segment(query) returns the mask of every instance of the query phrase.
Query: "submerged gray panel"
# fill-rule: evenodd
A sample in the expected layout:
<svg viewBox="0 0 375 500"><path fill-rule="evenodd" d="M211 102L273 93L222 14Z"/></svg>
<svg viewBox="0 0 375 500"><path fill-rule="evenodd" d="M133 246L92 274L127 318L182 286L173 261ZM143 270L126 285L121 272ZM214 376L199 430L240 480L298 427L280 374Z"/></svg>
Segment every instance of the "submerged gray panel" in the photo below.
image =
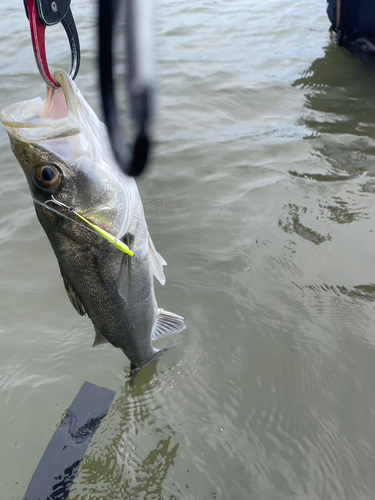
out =
<svg viewBox="0 0 375 500"><path fill-rule="evenodd" d="M107 413L116 393L108 389L99 387L85 381L68 410L66 415L57 429L46 449L31 480L23 500L66 500L80 464L93 437L102 420Z"/></svg>

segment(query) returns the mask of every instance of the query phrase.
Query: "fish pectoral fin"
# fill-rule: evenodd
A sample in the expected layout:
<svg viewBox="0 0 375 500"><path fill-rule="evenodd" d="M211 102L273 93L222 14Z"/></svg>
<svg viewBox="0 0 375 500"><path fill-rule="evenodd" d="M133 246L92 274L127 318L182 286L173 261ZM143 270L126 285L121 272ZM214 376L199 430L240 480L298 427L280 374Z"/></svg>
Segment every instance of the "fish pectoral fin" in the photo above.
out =
<svg viewBox="0 0 375 500"><path fill-rule="evenodd" d="M131 278L131 262L132 256L131 258L128 254L124 254L121 262L118 283L118 292L121 298L125 301L127 300L128 292L130 286ZM127 233L127 235L121 240L133 251L135 241L135 237L131 233Z"/></svg>
<svg viewBox="0 0 375 500"><path fill-rule="evenodd" d="M60 270L64 283L66 291L70 301L74 307L81 316L83 316L87 313L81 299L80 298L76 293L66 275L60 265Z"/></svg>
<svg viewBox="0 0 375 500"><path fill-rule="evenodd" d="M131 258L128 254L124 254L122 258L118 282L118 292L121 298L125 301L127 300L128 292L130 286Z"/></svg>
<svg viewBox="0 0 375 500"><path fill-rule="evenodd" d="M149 253L151 261L151 267L153 275L155 276L162 285L164 285L166 280L163 270L163 266L167 264L163 257L157 252L151 238L150 234L148 234L148 243Z"/></svg>
<svg viewBox="0 0 375 500"><path fill-rule="evenodd" d="M107 343L108 343L108 341L95 327L95 337L92 348L102 344Z"/></svg>
<svg viewBox="0 0 375 500"><path fill-rule="evenodd" d="M152 340L156 340L164 337L171 334L177 333L184 330L187 327L184 323L184 318L176 314L166 311L162 309L159 309L159 313L156 319L152 334Z"/></svg>

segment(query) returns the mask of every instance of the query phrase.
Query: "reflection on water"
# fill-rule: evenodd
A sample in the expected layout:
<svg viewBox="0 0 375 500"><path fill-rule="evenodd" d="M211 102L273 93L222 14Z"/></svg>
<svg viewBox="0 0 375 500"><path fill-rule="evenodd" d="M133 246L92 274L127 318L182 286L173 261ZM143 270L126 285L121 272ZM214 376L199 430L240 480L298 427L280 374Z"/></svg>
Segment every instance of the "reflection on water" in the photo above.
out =
<svg viewBox="0 0 375 500"><path fill-rule="evenodd" d="M324 292L329 292L335 294L337 297L341 294L354 299L359 299L370 302L375 302L375 284L372 283L367 285L357 285L350 288L343 286L338 285L336 286L324 284L320 285L308 285L302 286L296 285L301 291L305 290L309 290L319 294L319 293Z"/></svg>
<svg viewBox="0 0 375 500"><path fill-rule="evenodd" d="M279 222L279 227L289 234L295 234L316 244L323 244L326 257L325 272L312 277L311 283L293 282L301 292L301 298L313 314L314 320L332 328L336 325L355 325L361 330L361 314L367 314L366 304L374 301L374 284L366 284L366 268L372 275L372 268L367 250L372 243L368 237L372 232L372 224L368 223L373 217L373 205L375 165L375 88L373 84L375 76L375 57L356 51L350 51L340 48L332 41L324 48L324 56L316 59L293 83L293 87L303 90L305 98L305 111L299 121L307 130L304 140L309 143L314 161L289 170L289 174L305 187L304 204L290 203L284 206L286 210ZM373 343L374 339L366 333L365 337ZM332 248L328 247L328 242L334 243ZM344 228L350 225L350 233ZM331 274L332 280L326 280ZM325 227L327 232L320 232Z"/></svg>
<svg viewBox="0 0 375 500"><path fill-rule="evenodd" d="M307 211L307 207L299 207L294 204L288 204L288 206L284 206L284 209L286 209L286 213L285 220L279 220L278 224L281 229L287 233L292 234L297 234L303 238L312 242L317 245L331 239L329 235L324 236L320 234L312 229L302 224L301 219Z"/></svg>
<svg viewBox="0 0 375 500"><path fill-rule="evenodd" d="M156 499L162 498L163 484L170 468L174 464L179 446L175 439L175 433L169 424L162 425L156 422L156 414L164 412L153 396L161 389L163 379L157 374L157 361L137 373L133 378L127 380L122 391L117 396L93 441L84 459L77 477L69 495L69 500L85 499L90 491L90 498L131 499L145 498Z"/></svg>
<svg viewBox="0 0 375 500"><path fill-rule="evenodd" d="M318 245L332 239L328 230L323 233L314 228L330 221L339 224L350 224L370 217L367 200L360 199L359 193L372 193L374 182L371 178L375 173L375 89L372 83L375 77L375 59L365 54L352 54L331 42L325 48L324 56L313 61L309 68L293 83L293 87L303 89L305 96L305 105L306 111L299 122L309 130L304 139L311 144L316 161L308 168L302 166L298 169L289 169L289 173L292 177L308 183L312 186L316 183L339 183L338 192L326 198L323 194L307 206L290 203L284 206L283 216L279 221L279 227L287 233L297 235ZM353 180L358 183L353 185Z"/></svg>
<svg viewBox="0 0 375 500"><path fill-rule="evenodd" d="M294 87L302 88L305 92L307 112L300 122L312 132L305 137L312 142L317 154L322 157L330 166L329 175L317 176L306 173L307 178L324 181L350 179L364 172L375 175L375 166L373 160L375 153L375 88L373 84L375 77L375 58L366 54L360 53L353 54L331 42L325 48L325 53L324 57L316 59L306 71L293 83Z"/></svg>

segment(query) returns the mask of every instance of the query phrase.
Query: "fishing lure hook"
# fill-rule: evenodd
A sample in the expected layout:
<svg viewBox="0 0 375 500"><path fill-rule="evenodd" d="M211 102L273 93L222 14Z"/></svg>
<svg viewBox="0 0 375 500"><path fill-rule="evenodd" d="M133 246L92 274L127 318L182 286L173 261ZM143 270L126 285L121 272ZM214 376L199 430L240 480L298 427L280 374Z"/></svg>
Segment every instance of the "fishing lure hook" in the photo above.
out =
<svg viewBox="0 0 375 500"><path fill-rule="evenodd" d="M77 212L76 212L72 206L70 207L63 203L59 201L51 194L51 199L45 201L44 205L48 210L47 204L51 202L66 209L71 213L75 215L84 222L98 234L111 243L118 249L124 253L129 255L129 256L133 257L134 255L133 251L123 242L112 235L103 229L87 220L87 219Z"/></svg>

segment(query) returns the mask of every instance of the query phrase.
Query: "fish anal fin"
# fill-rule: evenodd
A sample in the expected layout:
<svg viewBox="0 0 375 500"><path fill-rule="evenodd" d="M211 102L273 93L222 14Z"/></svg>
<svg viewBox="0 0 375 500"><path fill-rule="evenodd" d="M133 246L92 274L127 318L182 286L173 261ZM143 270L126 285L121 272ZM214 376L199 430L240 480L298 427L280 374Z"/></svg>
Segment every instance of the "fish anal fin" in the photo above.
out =
<svg viewBox="0 0 375 500"><path fill-rule="evenodd" d="M160 339L168 335L176 333L183 331L187 327L184 323L184 318L176 314L166 311L162 309L159 309L159 313L156 319L152 334L152 340Z"/></svg>
<svg viewBox="0 0 375 500"><path fill-rule="evenodd" d="M95 338L93 343L93 347L95 347L102 344L107 343L108 343L108 341L95 327Z"/></svg>
<svg viewBox="0 0 375 500"><path fill-rule="evenodd" d="M151 267L153 275L155 276L162 285L164 285L166 280L163 270L163 266L167 264L163 257L157 252L153 243L150 235L148 233L148 243L149 253L151 261Z"/></svg>
<svg viewBox="0 0 375 500"><path fill-rule="evenodd" d="M74 307L81 316L84 316L86 313L86 311L82 301L79 296L75 291L66 275L60 265L60 270L64 283L66 291L70 301Z"/></svg>

